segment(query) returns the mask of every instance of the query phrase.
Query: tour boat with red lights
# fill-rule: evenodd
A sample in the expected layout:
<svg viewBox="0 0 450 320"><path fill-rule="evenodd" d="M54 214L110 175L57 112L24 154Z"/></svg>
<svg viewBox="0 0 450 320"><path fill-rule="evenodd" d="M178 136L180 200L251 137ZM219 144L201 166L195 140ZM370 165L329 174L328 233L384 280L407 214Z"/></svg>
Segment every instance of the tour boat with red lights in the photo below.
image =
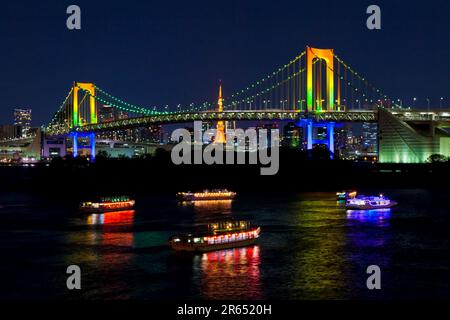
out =
<svg viewBox="0 0 450 320"><path fill-rule="evenodd" d="M184 234L172 236L169 240L169 243L173 249L179 251L202 252L218 250L247 246L253 244L260 235L260 227L254 227L247 221L222 221L224 222L219 222L208 224L207 231L194 234Z"/></svg>
<svg viewBox="0 0 450 320"><path fill-rule="evenodd" d="M353 198L348 198L346 201L346 209L366 210L379 209L390 208L398 204L394 201L393 201L386 197L381 194L378 196L357 196Z"/></svg>
<svg viewBox="0 0 450 320"><path fill-rule="evenodd" d="M232 200L236 195L236 193L228 190L226 189L214 189L212 190L205 190L202 192L181 192L177 193L177 196L180 200L185 201L194 201L217 200Z"/></svg>
<svg viewBox="0 0 450 320"><path fill-rule="evenodd" d="M95 201L83 202L80 206L80 210L87 213L98 213L116 211L130 210L134 207L135 201L125 196L118 196L116 197L103 197L98 200L100 201Z"/></svg>

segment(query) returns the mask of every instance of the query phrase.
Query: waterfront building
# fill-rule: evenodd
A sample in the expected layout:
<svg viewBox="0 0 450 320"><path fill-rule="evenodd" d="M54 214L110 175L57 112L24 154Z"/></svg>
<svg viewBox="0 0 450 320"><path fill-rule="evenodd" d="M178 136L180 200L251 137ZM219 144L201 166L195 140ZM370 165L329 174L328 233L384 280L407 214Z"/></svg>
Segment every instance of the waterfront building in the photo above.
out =
<svg viewBox="0 0 450 320"><path fill-rule="evenodd" d="M40 128L32 128L29 133L29 137L18 139L12 139L0 141L0 161L2 162L6 160L21 160L25 162L38 160L41 158L41 141L42 137Z"/></svg>
<svg viewBox="0 0 450 320"><path fill-rule="evenodd" d="M0 140L14 139L15 138L19 137L20 133L20 129L19 126L15 125L8 124L6 125L0 125Z"/></svg>
<svg viewBox="0 0 450 320"><path fill-rule="evenodd" d="M386 110L379 108L379 158L380 162L397 163L421 163L426 162L430 155L435 154L442 154L447 157L450 156L448 147L449 135L446 131L439 128L434 123L430 121L427 125L421 124L407 123Z"/></svg>

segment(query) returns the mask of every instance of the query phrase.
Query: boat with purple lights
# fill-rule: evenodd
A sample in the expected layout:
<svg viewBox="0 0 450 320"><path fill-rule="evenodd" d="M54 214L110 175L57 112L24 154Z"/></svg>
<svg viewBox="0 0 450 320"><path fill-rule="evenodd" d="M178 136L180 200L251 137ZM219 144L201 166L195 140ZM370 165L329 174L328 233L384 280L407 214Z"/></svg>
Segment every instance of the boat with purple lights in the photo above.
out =
<svg viewBox="0 0 450 320"><path fill-rule="evenodd" d="M364 196L360 195L353 198L348 198L345 205L346 209L367 210L380 209L390 208L398 204L394 201L381 194L378 196Z"/></svg>

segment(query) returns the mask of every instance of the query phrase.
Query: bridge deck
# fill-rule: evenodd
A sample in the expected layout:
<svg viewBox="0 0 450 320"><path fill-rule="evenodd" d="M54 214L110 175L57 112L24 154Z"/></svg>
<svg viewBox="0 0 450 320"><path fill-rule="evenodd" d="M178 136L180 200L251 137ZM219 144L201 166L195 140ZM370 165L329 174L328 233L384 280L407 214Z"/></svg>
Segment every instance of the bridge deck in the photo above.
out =
<svg viewBox="0 0 450 320"><path fill-rule="evenodd" d="M119 130L161 124L172 124L199 121L271 121L275 120L280 121L297 121L303 119L311 119L317 121L333 121L340 122L353 121L372 122L377 121L377 111L360 111L338 112L340 111L315 113L301 112L294 110L286 110L282 111L271 110L257 111L246 110L242 111L231 111L217 112L213 111L197 112L173 113L124 119L95 124L88 124L74 129L79 132L98 132L114 130ZM51 135L56 135L69 133L70 129L66 128L54 129L47 132Z"/></svg>
<svg viewBox="0 0 450 320"><path fill-rule="evenodd" d="M192 112L171 113L123 119L108 122L93 124L89 124L78 127L74 130L66 127L60 128L53 128L47 131L47 135L61 135L69 133L70 131L85 132L98 132L114 130L120 130L162 124L169 124L184 123L196 121L284 121L297 121L303 119L311 119L315 121L358 122L374 122L378 120L378 114L377 110L326 111L322 112L310 112L294 110L262 110L258 111L250 110L235 110L219 112L214 111ZM409 110L388 110L401 120L406 121L418 121L442 123L446 124L450 124L450 111L444 110L437 111Z"/></svg>

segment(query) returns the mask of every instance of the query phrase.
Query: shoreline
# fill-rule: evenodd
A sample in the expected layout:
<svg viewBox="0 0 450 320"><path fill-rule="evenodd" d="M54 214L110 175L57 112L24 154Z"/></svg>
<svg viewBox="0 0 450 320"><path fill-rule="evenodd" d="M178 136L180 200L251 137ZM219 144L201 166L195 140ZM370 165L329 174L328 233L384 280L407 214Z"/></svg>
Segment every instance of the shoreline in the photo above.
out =
<svg viewBox="0 0 450 320"><path fill-rule="evenodd" d="M303 160L292 157L281 157L279 174L271 176L260 176L260 165L173 165L169 159L139 159L99 160L94 163L70 161L55 162L50 164L37 164L33 166L0 166L0 176L3 182L0 191L30 191L40 193L54 193L58 194L70 192L80 194L98 191L116 193L135 193L150 192L156 194L219 188L226 188L239 192L278 192L301 191L332 191L348 189L378 188L382 189L397 188L402 189L421 188L430 189L439 188L450 189L447 178L450 174L450 163L402 164L371 163L335 160Z"/></svg>

